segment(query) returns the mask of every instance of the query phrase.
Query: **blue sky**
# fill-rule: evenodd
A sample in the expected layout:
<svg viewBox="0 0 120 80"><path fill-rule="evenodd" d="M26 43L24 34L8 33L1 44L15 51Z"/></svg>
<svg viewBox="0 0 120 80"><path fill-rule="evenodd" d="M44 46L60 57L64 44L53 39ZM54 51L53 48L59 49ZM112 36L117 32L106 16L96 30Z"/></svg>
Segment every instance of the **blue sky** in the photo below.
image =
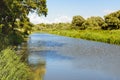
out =
<svg viewBox="0 0 120 80"><path fill-rule="evenodd" d="M71 22L73 16L78 15L80 15L84 17L85 18L87 18L91 16L99 16L103 17L105 15L114 11L120 10L120 0L47 0L48 13L47 17L39 17L35 14L31 14L29 15L30 19L31 22L35 24L44 23L52 23L67 22Z"/></svg>

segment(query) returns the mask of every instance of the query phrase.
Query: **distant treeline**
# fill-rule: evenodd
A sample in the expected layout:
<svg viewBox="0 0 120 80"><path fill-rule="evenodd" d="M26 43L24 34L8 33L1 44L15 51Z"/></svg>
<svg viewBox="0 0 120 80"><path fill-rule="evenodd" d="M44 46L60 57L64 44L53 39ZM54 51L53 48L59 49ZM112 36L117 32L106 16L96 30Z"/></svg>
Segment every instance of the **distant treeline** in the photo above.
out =
<svg viewBox="0 0 120 80"><path fill-rule="evenodd" d="M34 29L35 30L43 30L47 28L48 29L52 28L50 29L54 30L59 29L70 29L85 30L113 30L120 29L120 10L115 12L114 12L104 16L104 18L97 16L93 16L89 18L85 19L81 16L80 15L74 16L73 17L72 22L70 23L60 23L46 24L42 23L35 26Z"/></svg>
<svg viewBox="0 0 120 80"><path fill-rule="evenodd" d="M35 27L33 27L33 31L42 32L50 33L59 35L72 37L77 38L85 39L90 40L102 42L113 44L119 44L120 46L120 10L115 12L109 14L105 16L104 17L104 18L97 16L98 17L94 16L93 16L89 18L85 19L81 16L80 15L74 16L73 17L72 22L70 23L61 23L45 24L43 23L35 25Z"/></svg>

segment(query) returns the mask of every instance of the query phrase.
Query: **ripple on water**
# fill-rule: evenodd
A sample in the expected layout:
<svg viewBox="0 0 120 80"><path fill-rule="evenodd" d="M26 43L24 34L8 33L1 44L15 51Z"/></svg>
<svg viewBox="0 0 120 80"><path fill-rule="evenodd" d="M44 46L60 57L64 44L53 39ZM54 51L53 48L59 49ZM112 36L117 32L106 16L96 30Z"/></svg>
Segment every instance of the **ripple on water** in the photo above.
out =
<svg viewBox="0 0 120 80"><path fill-rule="evenodd" d="M120 58L120 46L103 43L91 41L84 40L80 39L76 39L67 37L53 35L47 34L39 34L38 33L30 35L30 38L28 42L29 55L28 56L28 62L31 64L37 64L43 61L46 63L46 73L44 79L45 80L120 80L120 62L119 64Z"/></svg>

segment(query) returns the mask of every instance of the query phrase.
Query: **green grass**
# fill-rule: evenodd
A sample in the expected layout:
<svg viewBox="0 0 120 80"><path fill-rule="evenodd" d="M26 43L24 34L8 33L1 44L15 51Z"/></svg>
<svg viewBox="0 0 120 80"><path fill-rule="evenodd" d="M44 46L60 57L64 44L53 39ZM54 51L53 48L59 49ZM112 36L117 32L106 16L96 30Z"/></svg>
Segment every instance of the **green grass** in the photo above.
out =
<svg viewBox="0 0 120 80"><path fill-rule="evenodd" d="M116 44L120 45L120 30L45 30L47 31L42 31L45 32L55 34L65 36L76 38L86 39L87 40L91 40L95 41L108 43L112 44Z"/></svg>
<svg viewBox="0 0 120 80"><path fill-rule="evenodd" d="M11 49L8 48L0 52L0 80L30 80L30 71L27 65L23 62L21 62L21 57L16 54L15 55L15 51Z"/></svg>

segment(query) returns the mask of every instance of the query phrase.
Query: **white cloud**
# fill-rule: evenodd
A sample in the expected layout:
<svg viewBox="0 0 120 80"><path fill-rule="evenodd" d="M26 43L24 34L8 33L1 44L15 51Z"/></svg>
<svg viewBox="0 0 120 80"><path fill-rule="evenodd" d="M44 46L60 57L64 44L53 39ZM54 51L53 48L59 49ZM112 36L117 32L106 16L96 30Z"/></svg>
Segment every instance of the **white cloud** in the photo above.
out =
<svg viewBox="0 0 120 80"><path fill-rule="evenodd" d="M42 17L37 16L37 14L33 13L31 13L27 16L30 18L30 22L31 22L35 24L44 23L54 23L67 22L71 22L72 18L71 18L67 16L57 16L55 17L54 15L54 18Z"/></svg>
<svg viewBox="0 0 120 80"><path fill-rule="evenodd" d="M30 18L30 22L35 23L33 24L45 23L49 23L49 21L43 17L39 17L38 15L34 13L31 13L27 16Z"/></svg>
<svg viewBox="0 0 120 80"><path fill-rule="evenodd" d="M70 17L66 16L58 16L58 17L54 19L53 23L57 23L64 22L71 22L72 19Z"/></svg>
<svg viewBox="0 0 120 80"><path fill-rule="evenodd" d="M103 11L105 14L108 14L113 12L117 10L113 10L107 9Z"/></svg>

